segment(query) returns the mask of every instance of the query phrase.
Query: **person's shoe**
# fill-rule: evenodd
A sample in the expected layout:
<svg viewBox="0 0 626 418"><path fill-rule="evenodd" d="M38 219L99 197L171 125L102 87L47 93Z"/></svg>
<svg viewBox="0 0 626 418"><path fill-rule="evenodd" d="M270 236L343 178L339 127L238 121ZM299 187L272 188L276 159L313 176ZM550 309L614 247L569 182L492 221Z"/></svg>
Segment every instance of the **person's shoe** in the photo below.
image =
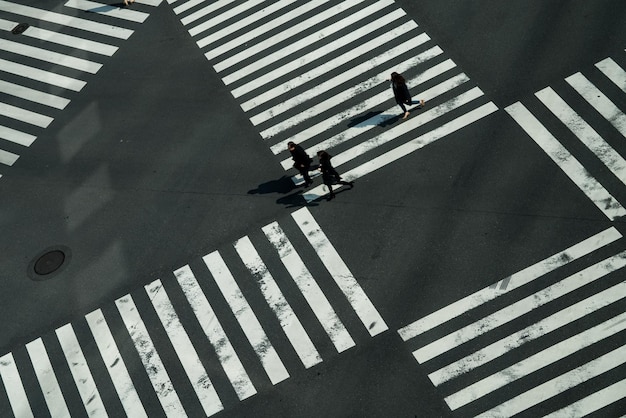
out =
<svg viewBox="0 0 626 418"><path fill-rule="evenodd" d="M420 108L423 108L425 106L425 102L422 98L420 101Z"/></svg>
<svg viewBox="0 0 626 418"><path fill-rule="evenodd" d="M331 194L327 197L327 201L328 201L332 200L335 196L334 192L333 194Z"/></svg>
<svg viewBox="0 0 626 418"><path fill-rule="evenodd" d="M402 119L407 119L410 113L409 112L405 112L405 113Z"/></svg>

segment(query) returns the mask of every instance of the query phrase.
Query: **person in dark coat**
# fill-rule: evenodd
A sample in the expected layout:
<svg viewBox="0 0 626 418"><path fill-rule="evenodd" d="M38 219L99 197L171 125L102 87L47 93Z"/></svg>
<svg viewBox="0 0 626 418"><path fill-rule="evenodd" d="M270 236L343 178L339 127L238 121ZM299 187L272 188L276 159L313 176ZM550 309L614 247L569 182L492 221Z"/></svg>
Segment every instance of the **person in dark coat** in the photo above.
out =
<svg viewBox="0 0 626 418"><path fill-rule="evenodd" d="M317 154L319 161L319 170L321 171L323 183L329 188L329 195L328 200L334 199L335 195L332 186L334 184L338 184L347 185L353 188L353 181L347 182L342 180L339 174L336 170L332 165L330 161L332 157L329 153L323 150L319 150Z"/></svg>
<svg viewBox="0 0 626 418"><path fill-rule="evenodd" d="M296 144L291 140L288 144L288 149L292 156L294 162L293 167L297 169L303 177L305 182L304 187L308 187L312 182L312 181L309 175L310 165L311 167L312 160L301 146Z"/></svg>
<svg viewBox="0 0 626 418"><path fill-rule="evenodd" d="M393 92L396 102L400 107L404 113L403 119L405 119L410 115L406 108L404 104L413 105L411 95L405 81L404 77L396 72L393 72L390 79ZM420 108L424 106L424 100L420 100Z"/></svg>

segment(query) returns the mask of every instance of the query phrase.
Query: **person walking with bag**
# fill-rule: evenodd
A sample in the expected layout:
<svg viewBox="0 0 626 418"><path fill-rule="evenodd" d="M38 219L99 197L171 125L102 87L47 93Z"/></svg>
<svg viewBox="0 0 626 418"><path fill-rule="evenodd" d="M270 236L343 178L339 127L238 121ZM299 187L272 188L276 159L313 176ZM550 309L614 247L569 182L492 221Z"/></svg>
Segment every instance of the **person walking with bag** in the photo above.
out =
<svg viewBox="0 0 626 418"><path fill-rule="evenodd" d="M309 175L310 165L311 167L312 160L301 146L296 144L291 140L288 144L288 149L292 156L294 162L293 167L297 169L303 177L305 182L304 187L308 187L312 182L312 181Z"/></svg>
<svg viewBox="0 0 626 418"><path fill-rule="evenodd" d="M319 150L317 154L319 161L319 170L321 171L323 183L329 188L329 195L328 200L334 199L335 194L331 185L335 184L349 185L351 189L354 183L353 181L347 182L342 180L339 174L336 170L332 165L330 161L332 157L329 153L324 150Z"/></svg>
<svg viewBox="0 0 626 418"><path fill-rule="evenodd" d="M396 72L392 72L390 80L394 96L396 102L400 107L404 113L403 119L407 119L410 113L406 110L405 104L411 105L413 104L412 100L411 95L405 81L404 77ZM420 100L420 108L424 106L424 100Z"/></svg>

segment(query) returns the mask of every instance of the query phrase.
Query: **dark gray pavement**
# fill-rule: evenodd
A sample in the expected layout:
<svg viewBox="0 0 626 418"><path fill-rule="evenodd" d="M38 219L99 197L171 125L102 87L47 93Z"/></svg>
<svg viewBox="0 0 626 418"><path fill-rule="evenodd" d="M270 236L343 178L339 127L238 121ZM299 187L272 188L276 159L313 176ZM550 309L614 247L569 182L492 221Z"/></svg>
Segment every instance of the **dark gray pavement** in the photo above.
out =
<svg viewBox="0 0 626 418"><path fill-rule="evenodd" d="M533 93L549 85L562 85L564 78L578 71L591 72L598 61L610 56L626 69L626 6L619 1L509 2L399 1L395 2L444 52L500 110L357 180L354 189L339 192L336 199L307 203L279 163L287 154L273 155L260 133L203 54L166 1L154 8L136 3L133 9L151 13L143 24L126 24L135 31L129 39L115 41L120 48L111 58L80 52L74 54L104 63L97 74L82 76L88 83L70 102L28 149L5 141L1 148L21 155L12 167L1 166L0 303L0 355L12 352L35 415L47 416L47 406L36 377L24 345L42 336L72 416L84 416L85 410L53 330L71 322L91 366L110 417L124 414L84 317L99 307L104 311L148 416L165 416L113 301L132 294L189 417L205 415L142 286L161 278L195 347L209 346L189 307L176 283L172 272L188 264L194 270L234 345L241 347L247 340L207 271L202 273L202 256L219 249L231 268L243 271L231 244L245 235L259 243L262 227L277 220L298 249L306 245L289 214L306 206L387 324L388 331L371 338L339 290L326 294L355 340L356 346L338 354L308 308L302 308L304 326L318 345L323 362L305 370L291 348L284 350L290 378L272 386L250 346L236 349L256 386L257 394L240 402L211 350L199 354L224 404L223 417L265 416L410 417L473 416L550 379L534 373L511 390L505 388L453 413L443 398L461 388L461 383L433 386L427 375L460 355L453 354L433 364L419 364L412 354L423 342L402 340L396 330L609 228L625 233L624 221L608 219L503 109L519 100L533 101ZM624 365L525 413L527 417L551 412L624 378ZM50 280L33 281L28 266L41 252L60 246L68 250L69 260ZM619 202L626 202L626 188L587 152L575 154ZM564 372L625 343L623 331L587 349L582 357L570 357L553 367ZM625 249L622 239L547 277L550 284ZM289 345L261 296L249 301L270 337ZM37 1L28 5L107 23L106 17L65 9L55 2ZM325 275L313 249L298 251L317 278ZM595 413L605 418L626 412L626 401L622 400ZM592 326L624 310L613 304L587 322ZM6 389L0 389L0 416L12 416ZM306 304L293 288L285 291L295 309ZM514 361L507 359L480 371L477 380ZM617 106L626 112L626 97L606 88ZM626 152L617 133L606 138L622 156ZM266 246L270 270L284 267ZM617 270L600 289L624 280ZM525 326L541 320L535 312L521 319ZM30 61L1 50L0 59ZM376 134L403 123L396 120L375 129ZM576 334L578 322L564 330L565 337ZM515 324L489 342L523 327ZM368 162L366 155L341 172ZM481 318L473 312L463 316L463 322ZM323 97L337 96L344 87L339 86ZM59 29L54 23L38 22L42 28ZM322 121L331 113L322 113L310 123ZM546 315L567 305L544 308ZM13 20L17 17L0 11L0 18ZM517 301L516 293L498 306ZM326 77L350 70L346 65ZM244 293L253 286L241 279ZM0 115L0 124L16 123ZM81 30L62 29L81 37ZM426 133L442 122L418 132Z"/></svg>

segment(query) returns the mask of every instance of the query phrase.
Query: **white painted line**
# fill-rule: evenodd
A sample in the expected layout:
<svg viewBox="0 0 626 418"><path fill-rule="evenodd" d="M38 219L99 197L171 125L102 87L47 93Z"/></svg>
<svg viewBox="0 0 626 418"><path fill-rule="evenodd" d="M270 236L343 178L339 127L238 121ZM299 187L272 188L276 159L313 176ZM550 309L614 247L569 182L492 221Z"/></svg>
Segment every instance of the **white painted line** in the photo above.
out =
<svg viewBox="0 0 626 418"><path fill-rule="evenodd" d="M573 88L590 104L626 138L626 115L603 93L588 80L582 73L577 73L565 79L568 83Z"/></svg>
<svg viewBox="0 0 626 418"><path fill-rule="evenodd" d="M362 20L375 13L389 4L393 3L393 0L380 0L375 3L352 14L347 17L320 30L295 41L291 34L291 28L284 36L289 36L293 41L287 46L271 53L255 59L249 64L242 68L222 77L223 82L228 85L260 70L276 62L281 59L292 56L296 52L318 42L321 42L333 34L340 31L353 24ZM253 47L246 50L249 54L257 54L259 47ZM220 62L213 67L223 68ZM261 45L261 50L265 50L265 41ZM359 73L356 69L352 72ZM363 0L355 0L357 3ZM225 60L230 62L231 58Z"/></svg>
<svg viewBox="0 0 626 418"><path fill-rule="evenodd" d="M229 305L239 324L262 364L270 380L274 385L288 378L289 374L254 313L244 296L231 273L218 252L216 251L203 257L203 260L207 266L224 297Z"/></svg>
<svg viewBox="0 0 626 418"><path fill-rule="evenodd" d="M162 2L162 0L136 0L135 3L140 4L146 5L150 6L155 7L159 6Z"/></svg>
<svg viewBox="0 0 626 418"><path fill-rule="evenodd" d="M67 324L55 330L56 334L82 401L88 416L91 417L106 417L108 416L93 377L71 324Z"/></svg>
<svg viewBox="0 0 626 418"><path fill-rule="evenodd" d="M128 417L147 418L147 415L140 400L123 359L118 348L101 310L98 309L84 316L87 322L104 363L110 376L120 401Z"/></svg>
<svg viewBox="0 0 626 418"><path fill-rule="evenodd" d="M238 46L247 44L251 40L292 20L303 14L316 8L331 0L312 0L266 23L258 27L249 30L236 38L221 45L215 47L204 54L209 61L216 57L230 51ZM210 35L206 38L204 38L197 42L198 45L201 49L212 42ZM230 27L232 32L240 28L236 23Z"/></svg>
<svg viewBox="0 0 626 418"><path fill-rule="evenodd" d="M507 288L495 293L490 286L484 288L422 318L402 328L398 332L402 339L406 341L449 321L479 306L511 291L521 287L544 275L597 250L623 237L613 226L570 247L515 273L508 277L509 281Z"/></svg>
<svg viewBox="0 0 626 418"><path fill-rule="evenodd" d="M285 333L297 354L306 368L309 368L321 362L322 359L314 345L271 274L250 240L247 236L237 241L234 245L237 252L257 283L268 304L278 319Z"/></svg>
<svg viewBox="0 0 626 418"><path fill-rule="evenodd" d="M40 127L45 128L53 121L53 118L43 115L24 109L4 103L0 103L0 115L27 123L33 125Z"/></svg>
<svg viewBox="0 0 626 418"><path fill-rule="evenodd" d="M564 374L535 387L488 411L478 416L482 418L500 416L512 416L550 398L619 366L626 362L626 346L622 346L608 353ZM579 343L584 346L589 345L596 341L588 339ZM622 323L617 326L623 330L625 322L624 315L620 315ZM556 345L544 351L549 351L554 352ZM558 348L566 352L568 347L564 346Z"/></svg>
<svg viewBox="0 0 626 418"><path fill-rule="evenodd" d="M50 361L45 347L41 338L39 338L25 345L32 364L42 392L50 414L53 417L71 417Z"/></svg>
<svg viewBox="0 0 626 418"><path fill-rule="evenodd" d="M32 7L18 4L2 0L0 0L0 11L24 16L57 24L117 38L122 39L128 39L133 32L132 30L91 21Z"/></svg>
<svg viewBox="0 0 626 418"><path fill-rule="evenodd" d="M260 94L241 104L243 110L248 111L297 87L313 80L342 65L353 61L357 58L388 42L397 41L398 37L418 27L412 20L384 33L375 38L363 43L331 60L327 60L311 70ZM346 35L273 70L260 75L253 80L231 91L234 97L239 97L261 87L267 83L294 71L298 70L301 66L316 60L365 36L403 16L404 12L400 9L399 9L353 31Z"/></svg>
<svg viewBox="0 0 626 418"><path fill-rule="evenodd" d="M553 90L549 87L536 93L535 94L549 110L564 123L607 167L619 180L626 184L626 160L618 153Z"/></svg>
<svg viewBox="0 0 626 418"><path fill-rule="evenodd" d="M524 130L564 172L610 220L626 215L626 210L580 163L539 121L523 104L517 102L505 109L511 116Z"/></svg>
<svg viewBox="0 0 626 418"><path fill-rule="evenodd" d="M110 5L108 4L100 3L87 0L68 0L64 6L88 12L112 17L139 23L143 23L149 15L149 14L137 11Z"/></svg>
<svg viewBox="0 0 626 418"><path fill-rule="evenodd" d="M308 155L316 155L318 150L329 150L372 129L379 127L379 125L393 118L398 118L396 105L360 123L350 127L344 131L313 146L305 150ZM419 93L419 97L429 101L429 102L436 97L449 91L470 80L463 72L446 80L431 88ZM431 72L426 72L415 78L412 84L425 82L424 77L430 79ZM285 170L292 168L293 161L290 159L286 159L280 162ZM385 99L389 99L389 93L384 93Z"/></svg>
<svg viewBox="0 0 626 418"><path fill-rule="evenodd" d="M251 117L250 120L255 126L265 122L332 89L356 79L361 75L402 55L407 51L418 47L430 39L427 35L422 33L416 37L410 39L405 42L390 49L378 56L356 65L348 72L344 72L323 82L308 90L285 100ZM374 76L374 78L347 89L347 95L353 96L378 84L383 81ZM424 53L420 54L423 59L431 59L435 52L432 49ZM274 128L277 133L287 128L285 127L281 129ZM319 105L309 106L310 109L316 109ZM296 119L300 122L305 119Z"/></svg>
<svg viewBox="0 0 626 418"><path fill-rule="evenodd" d="M7 140L14 143L28 147L35 141L36 137L35 136L0 125L0 138Z"/></svg>
<svg viewBox="0 0 626 418"><path fill-rule="evenodd" d="M622 282L610 288L589 297L557 312L525 328L495 342L428 375L431 380L437 386L487 363L522 345L534 340L558 329L574 321L626 297L626 283Z"/></svg>
<svg viewBox="0 0 626 418"><path fill-rule="evenodd" d="M84 59L66 55L40 48L4 39L0 46L0 50L2 50L16 54L70 68L94 74L102 67L102 64Z"/></svg>
<svg viewBox="0 0 626 418"><path fill-rule="evenodd" d="M240 29L247 27L257 21L265 18L291 4L296 2L298 0L281 0L266 7L242 19L240 19L235 23L216 31L211 32L211 33L197 42L198 48L203 48L208 45L216 42L224 37L229 35ZM193 3L193 1L189 1L188 3ZM247 31L248 34L253 31Z"/></svg>
<svg viewBox="0 0 626 418"><path fill-rule="evenodd" d="M416 350L413 354L417 361L422 364L458 346L502 325L506 324L535 309L599 279L612 272L626 266L626 251L588 267L581 271L524 298L462 328L436 340Z"/></svg>
<svg viewBox="0 0 626 418"><path fill-rule="evenodd" d="M287 237L277 222L274 222L263 227L262 230L267 238L277 251L283 263L317 318L336 348L338 352L342 352L355 345L354 341L332 307L328 300Z"/></svg>
<svg viewBox="0 0 626 418"><path fill-rule="evenodd" d="M225 12L214 18L207 20L200 24L190 29L189 32L192 37L197 35L210 29L222 22L235 17L260 4L266 0L248 0L235 7L230 8Z"/></svg>
<svg viewBox="0 0 626 418"><path fill-rule="evenodd" d="M171 417L176 417L187 416L180 401L158 353L149 335L146 327L138 312L131 295L125 295L115 301L117 307L147 374L166 416Z"/></svg>
<svg viewBox="0 0 626 418"><path fill-rule="evenodd" d="M107 44L90 40L41 29L30 26L22 35L37 39L86 51L105 56L111 56L118 50L117 46Z"/></svg>
<svg viewBox="0 0 626 418"><path fill-rule="evenodd" d="M219 0L181 19L181 23L185 26L201 18L235 1L236 0Z"/></svg>
<svg viewBox="0 0 626 418"><path fill-rule="evenodd" d="M0 357L0 377L2 380L13 413L15 417L24 418L34 418L34 416L27 397L18 371L11 352L10 352Z"/></svg>
<svg viewBox="0 0 626 418"><path fill-rule="evenodd" d="M595 64L595 65L600 71L623 91L626 93L626 72L614 61L610 57Z"/></svg>
<svg viewBox="0 0 626 418"><path fill-rule="evenodd" d="M7 94L37 103L49 106L58 109L64 109L69 104L70 100L62 97L40 91L16 84L1 80L0 81L0 92Z"/></svg>
<svg viewBox="0 0 626 418"><path fill-rule="evenodd" d="M0 59L0 71L4 71L13 74L48 84L71 90L78 92L86 85L86 82L39 69L2 59Z"/></svg>
<svg viewBox="0 0 626 418"><path fill-rule="evenodd" d="M19 155L0 149L0 163L6 165L11 166L16 162L19 157Z"/></svg>
<svg viewBox="0 0 626 418"><path fill-rule="evenodd" d="M292 136L270 147L271 151L276 155L287 150L287 142L293 141L301 145L304 142L314 137L339 124L344 123L350 118L362 115L365 110L374 108L391 99L392 94L388 91L385 91L371 97L356 105L324 120L308 128L302 130L296 133ZM409 80L409 85L416 86L424 82L436 77L449 70L456 67L452 60L449 59L426 70L415 78ZM337 135L338 144L345 141L339 141L339 137L350 130ZM438 48L439 53L444 52ZM326 147L331 149L331 146ZM293 166L290 163L289 167Z"/></svg>
<svg viewBox="0 0 626 418"><path fill-rule="evenodd" d="M449 112L469 103L483 96L483 92L478 87L474 87L442 104L424 111L416 116L410 118L398 125L372 138L360 143L333 157L333 166L338 167L370 151L428 123L444 115ZM450 88L456 87L457 83L442 85L443 90ZM443 93L445 91L440 91L439 94Z"/></svg>
<svg viewBox="0 0 626 418"><path fill-rule="evenodd" d="M157 279L144 287L157 314L185 371L203 409L206 416L210 416L222 410L223 406L209 377L188 335L185 331L160 280Z"/></svg>
<svg viewBox="0 0 626 418"><path fill-rule="evenodd" d="M256 394L256 390L231 344L211 306L188 265L182 267L174 272L178 282L195 314L198 321L215 351L219 360L239 399L242 400Z"/></svg>
<svg viewBox="0 0 626 418"><path fill-rule="evenodd" d="M616 382L609 386L583 398L559 410L544 416L544 418L568 418L586 416L619 400L623 399L626 395L626 379Z"/></svg>
<svg viewBox="0 0 626 418"><path fill-rule="evenodd" d="M403 72L442 53L442 50L438 47L434 47L426 51L401 63L399 63L385 70L363 82L346 89L340 94L331 97L305 109L301 112L283 121L260 132L261 136L266 140L277 134L287 129L297 125L334 107L345 104L346 100L350 99L384 82L388 81L389 76L392 71Z"/></svg>
<svg viewBox="0 0 626 418"><path fill-rule="evenodd" d="M355 168L343 173L342 177L347 181L355 180L405 156L437 140L493 113L499 109L491 102L489 102L456 118L449 122L410 141L374 158ZM326 194L323 185L320 185L303 193L303 196L308 203L318 199Z"/></svg>
<svg viewBox="0 0 626 418"><path fill-rule="evenodd" d="M173 8L174 13L178 15L206 1L207 0L188 0L182 4ZM171 0L170 3L174 3Z"/></svg>
<svg viewBox="0 0 626 418"><path fill-rule="evenodd" d="M372 337L389 329L385 322L336 250L310 212L305 206L291 214L296 223L318 255L326 268L329 272L337 285L345 296L363 324Z"/></svg>
<svg viewBox="0 0 626 418"><path fill-rule="evenodd" d="M58 44L103 55L110 56L117 51L118 47L77 37L63 34L60 33L38 28L30 25L22 34L22 36L26 36L31 38ZM10 31L19 23L1 19L0 20L0 29Z"/></svg>

